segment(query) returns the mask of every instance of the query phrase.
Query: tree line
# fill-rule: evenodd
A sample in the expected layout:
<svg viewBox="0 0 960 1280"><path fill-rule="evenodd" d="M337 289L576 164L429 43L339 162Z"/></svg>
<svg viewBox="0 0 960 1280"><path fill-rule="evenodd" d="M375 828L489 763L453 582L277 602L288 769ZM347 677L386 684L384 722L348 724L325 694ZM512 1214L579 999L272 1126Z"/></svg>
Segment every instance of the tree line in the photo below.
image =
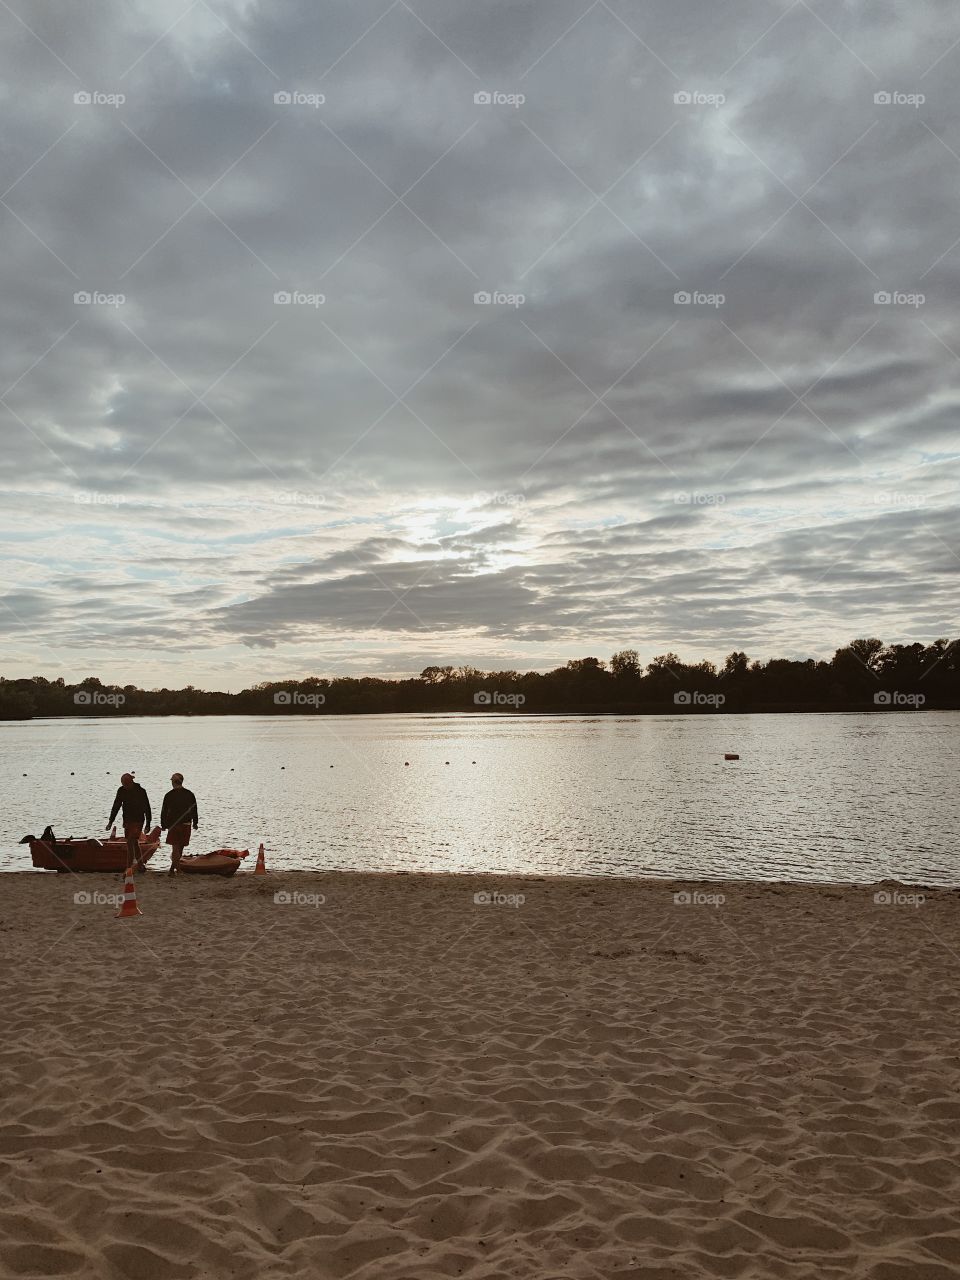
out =
<svg viewBox="0 0 960 1280"><path fill-rule="evenodd" d="M607 661L594 657L579 658L548 672L503 670L486 672L470 666L430 666L412 678L342 677L264 682L234 694L194 688L145 690L132 685L111 685L91 676L76 684L42 678L0 679L0 719L62 716L104 716L266 714L337 714L456 711L551 713L736 712L748 711L960 708L960 640L939 639L930 644L888 645L876 638L862 638L836 650L831 660L777 658L752 662L745 652L731 652L720 667L706 660L690 665L670 651L643 664L637 649L620 649Z"/></svg>

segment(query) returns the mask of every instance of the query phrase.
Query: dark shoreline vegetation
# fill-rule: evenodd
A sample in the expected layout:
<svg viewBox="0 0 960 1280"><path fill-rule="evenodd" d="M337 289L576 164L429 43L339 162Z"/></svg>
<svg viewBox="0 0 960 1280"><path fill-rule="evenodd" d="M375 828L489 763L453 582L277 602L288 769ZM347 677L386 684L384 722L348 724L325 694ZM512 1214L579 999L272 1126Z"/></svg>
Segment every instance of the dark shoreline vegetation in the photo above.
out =
<svg viewBox="0 0 960 1280"><path fill-rule="evenodd" d="M620 650L608 662L592 657L576 659L550 672L482 671L472 667L430 666L417 677L393 680L374 677L311 678L266 682L233 694L193 688L141 690L132 685L107 685L91 676L76 684L39 677L10 680L0 676L0 719L15 720L37 717L263 714L342 714L458 711L549 713L645 713L960 709L960 640L886 646L879 638L858 639L837 650L830 661L777 659L752 662L744 652L731 652L720 669L708 661L685 665L673 652L658 656L643 666L635 649Z"/></svg>

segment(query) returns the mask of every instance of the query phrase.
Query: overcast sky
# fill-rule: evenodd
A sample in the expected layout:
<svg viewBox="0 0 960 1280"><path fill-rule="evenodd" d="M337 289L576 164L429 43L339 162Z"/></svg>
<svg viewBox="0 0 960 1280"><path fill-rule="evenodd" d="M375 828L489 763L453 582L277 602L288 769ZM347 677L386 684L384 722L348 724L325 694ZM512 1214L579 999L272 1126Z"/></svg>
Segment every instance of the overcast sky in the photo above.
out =
<svg viewBox="0 0 960 1280"><path fill-rule="evenodd" d="M0 3L2 65L0 361L3 491L0 673L228 688L298 674L412 673L433 662L539 669L630 644L642 656L825 655L858 634L900 641L958 635L958 406L960 402L960 17L954 0L203 0L12 0Z"/></svg>

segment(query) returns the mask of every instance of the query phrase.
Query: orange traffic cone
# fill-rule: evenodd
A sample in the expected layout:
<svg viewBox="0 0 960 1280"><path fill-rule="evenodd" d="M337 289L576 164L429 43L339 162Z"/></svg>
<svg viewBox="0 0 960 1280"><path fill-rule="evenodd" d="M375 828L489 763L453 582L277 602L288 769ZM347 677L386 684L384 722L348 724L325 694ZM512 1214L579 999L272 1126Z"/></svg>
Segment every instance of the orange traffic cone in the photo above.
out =
<svg viewBox="0 0 960 1280"><path fill-rule="evenodd" d="M134 881L133 868L129 867L125 870L123 903L115 914L115 918L125 919L142 915L137 903Z"/></svg>
<svg viewBox="0 0 960 1280"><path fill-rule="evenodd" d="M259 846L256 867L255 865L254 875L265 875L267 874L265 866L264 851L264 846L262 842Z"/></svg>

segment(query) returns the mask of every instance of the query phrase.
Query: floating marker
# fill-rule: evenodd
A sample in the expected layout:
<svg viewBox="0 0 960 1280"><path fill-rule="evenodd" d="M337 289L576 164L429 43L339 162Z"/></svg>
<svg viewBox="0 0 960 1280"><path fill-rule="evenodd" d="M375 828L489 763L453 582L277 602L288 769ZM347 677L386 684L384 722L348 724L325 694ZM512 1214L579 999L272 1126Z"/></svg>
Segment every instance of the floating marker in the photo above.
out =
<svg viewBox="0 0 960 1280"><path fill-rule="evenodd" d="M409 766L409 762L407 761L404 762L405 767L407 767Z"/></svg>

